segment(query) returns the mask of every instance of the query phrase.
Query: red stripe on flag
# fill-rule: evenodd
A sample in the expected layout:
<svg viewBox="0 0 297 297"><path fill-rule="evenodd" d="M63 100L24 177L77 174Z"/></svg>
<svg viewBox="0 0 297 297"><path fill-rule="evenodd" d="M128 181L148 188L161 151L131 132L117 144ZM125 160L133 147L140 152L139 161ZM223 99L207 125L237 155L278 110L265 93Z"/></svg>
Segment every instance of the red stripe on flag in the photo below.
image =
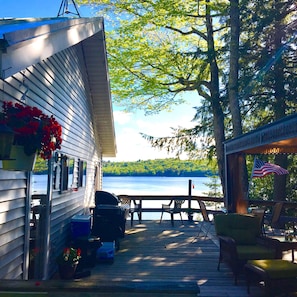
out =
<svg viewBox="0 0 297 297"><path fill-rule="evenodd" d="M285 169L279 166L280 165L271 164L273 163L264 162L258 159L255 159L254 164L252 175L253 178L258 177L263 177L269 174L276 173L274 174L281 175L288 174L289 172Z"/></svg>

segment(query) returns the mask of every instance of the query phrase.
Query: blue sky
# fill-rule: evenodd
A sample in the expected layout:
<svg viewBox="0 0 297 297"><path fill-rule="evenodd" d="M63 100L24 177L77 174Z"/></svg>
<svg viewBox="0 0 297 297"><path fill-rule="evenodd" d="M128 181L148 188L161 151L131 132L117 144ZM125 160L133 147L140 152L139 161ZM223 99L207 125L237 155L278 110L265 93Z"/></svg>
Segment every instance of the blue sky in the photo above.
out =
<svg viewBox="0 0 297 297"><path fill-rule="evenodd" d="M191 128L195 124L190 121L194 117L195 111L193 107L199 105L198 96L195 95L190 97L185 104L177 106L170 112L163 112L157 115L151 116L144 116L143 112L130 113L128 114L120 110L117 106L113 105L116 138L117 146L117 157L108 159L112 161L130 161L172 157L165 152L161 152L150 147L149 143L141 137L140 132L155 136L166 136L170 135L171 127L177 128L179 126ZM10 17L15 18L42 17L56 17L58 13L62 0L0 0L0 18ZM89 6L78 7L81 17L95 17L97 12L96 9ZM74 12L73 6L69 5L69 11Z"/></svg>
<svg viewBox="0 0 297 297"><path fill-rule="evenodd" d="M0 18L7 17L15 17L19 18L36 17L56 17L58 13L62 0L0 0ZM83 6L79 7L79 11L82 17L96 16L94 11L91 7ZM70 5L69 4L70 12L74 11Z"/></svg>

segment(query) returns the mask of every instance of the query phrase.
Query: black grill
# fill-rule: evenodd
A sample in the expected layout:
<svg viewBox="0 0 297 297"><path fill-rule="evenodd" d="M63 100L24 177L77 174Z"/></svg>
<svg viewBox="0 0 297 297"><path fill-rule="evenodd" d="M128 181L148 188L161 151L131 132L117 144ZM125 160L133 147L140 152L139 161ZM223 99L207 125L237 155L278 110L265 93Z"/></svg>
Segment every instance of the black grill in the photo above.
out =
<svg viewBox="0 0 297 297"><path fill-rule="evenodd" d="M104 191L96 191L95 194L95 205L118 205L120 201L119 201L118 197L108 192Z"/></svg>
<svg viewBox="0 0 297 297"><path fill-rule="evenodd" d="M117 245L119 239L124 237L125 232L126 216L126 210L119 205L119 199L114 195L110 193L103 191L97 191L95 194L95 207L93 211L93 218L92 235L100 237L102 242L107 242L116 241Z"/></svg>

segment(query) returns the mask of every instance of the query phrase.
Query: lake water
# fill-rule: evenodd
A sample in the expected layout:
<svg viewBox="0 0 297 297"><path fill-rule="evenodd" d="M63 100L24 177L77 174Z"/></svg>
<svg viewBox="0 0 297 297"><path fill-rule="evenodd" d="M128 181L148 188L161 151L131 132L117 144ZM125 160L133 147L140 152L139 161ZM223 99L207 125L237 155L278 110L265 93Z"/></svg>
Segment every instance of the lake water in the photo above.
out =
<svg viewBox="0 0 297 297"><path fill-rule="evenodd" d="M189 191L189 179L192 185L191 190L192 195L197 196L207 196L209 189L208 184L211 183L211 179L207 177L163 177L147 176L143 177L127 176L114 176L110 177L103 177L103 186L102 190L118 195L188 195ZM46 175L33 175L33 193L45 193L46 189ZM143 207L161 207L161 203L169 203L169 201L143 201ZM156 219L160 218L160 213L143 213L143 219ZM166 220L169 218L169 214L164 214Z"/></svg>
<svg viewBox="0 0 297 297"><path fill-rule="evenodd" d="M195 196L206 196L209 189L208 185L211 181L211 179L207 177L157 177L147 176L143 177L127 176L115 176L111 177L103 177L103 190L118 195L188 195L189 191L189 180L192 180L191 194ZM166 200L167 201L143 201L143 207L161 207L161 204L171 202ZM160 213L143 213L143 219L160 219ZM164 213L164 219L168 219L170 218L169 214Z"/></svg>
<svg viewBox="0 0 297 297"><path fill-rule="evenodd" d="M163 177L147 176L143 177L127 176L113 176L111 177L103 177L103 190L119 195L121 194L124 195L135 195L139 194L144 195L188 195L189 180L193 181L192 182L192 195L205 195L210 190L207 184L211 182L210 178L206 177Z"/></svg>

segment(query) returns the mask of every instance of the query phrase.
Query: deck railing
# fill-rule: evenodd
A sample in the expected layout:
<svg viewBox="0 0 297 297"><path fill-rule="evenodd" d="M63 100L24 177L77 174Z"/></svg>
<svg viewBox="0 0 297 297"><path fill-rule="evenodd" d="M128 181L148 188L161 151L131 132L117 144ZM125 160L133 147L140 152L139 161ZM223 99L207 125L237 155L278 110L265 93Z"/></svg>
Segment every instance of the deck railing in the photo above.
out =
<svg viewBox="0 0 297 297"><path fill-rule="evenodd" d="M151 212L161 212L163 208L159 207L144 207L143 204L144 201L161 201L165 203L172 200L185 200L184 206L182 207L182 211L188 214L189 219L191 219L193 214L201 212L198 202L200 200L204 201L208 205L209 213L216 214L225 211L224 200L222 197L201 196L187 195L118 195L118 198L127 197L131 199L134 203L139 205L140 219L142 214L142 213ZM297 221L297 202L284 202L284 211L281 217L281 221ZM264 207L269 211L277 201L255 200L249 200L248 205L252 207Z"/></svg>
<svg viewBox="0 0 297 297"><path fill-rule="evenodd" d="M186 212L191 220L194 213L200 213L201 211L199 207L198 201L201 200L205 202L208 207L208 211L213 214L220 213L226 210L224 203L224 198L222 197L201 196L191 195L191 191L189 189L189 195L123 195L121 194L116 196L120 199L124 197L129 199L133 202L131 206L133 209L133 203L139 205L138 210L140 214L140 220L143 213L162 212L162 208L160 205L155 207L148 207L143 205L143 201L157 201L161 202L165 204L172 200L186 200L182 207L182 212ZM284 210L281 216L281 221L285 222L288 221L293 221L297 222L297 203L284 201ZM277 201L259 200L248 200L246 204L250 207L262 207L266 209L269 217L269 211Z"/></svg>
<svg viewBox="0 0 297 297"><path fill-rule="evenodd" d="M135 204L139 205L138 211L140 212L140 220L142 213L148 212L159 212L163 211L161 207L143 207L143 201L160 201L164 203L164 205L167 201L176 200L185 200L185 205L181 209L182 212L186 212L191 220L194 213L200 213L201 211L199 207L198 200L201 200L212 205L210 208L209 212L214 214L222 211L223 207L223 202L224 204L223 198L206 196L179 195L162 195L158 196L154 195L118 195L117 197L120 199L124 197L130 199Z"/></svg>

